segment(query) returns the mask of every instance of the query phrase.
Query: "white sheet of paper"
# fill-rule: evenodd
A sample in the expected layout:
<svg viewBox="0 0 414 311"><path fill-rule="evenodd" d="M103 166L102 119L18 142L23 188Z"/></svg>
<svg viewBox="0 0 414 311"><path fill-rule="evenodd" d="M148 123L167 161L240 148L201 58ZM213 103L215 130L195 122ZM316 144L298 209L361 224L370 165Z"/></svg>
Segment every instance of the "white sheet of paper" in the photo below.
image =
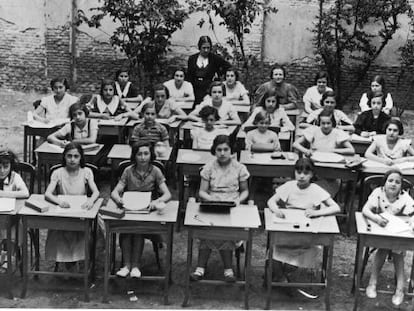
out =
<svg viewBox="0 0 414 311"><path fill-rule="evenodd" d="M410 162L408 161L406 162L400 163L393 165L395 167L401 170L403 170L414 169L414 162Z"/></svg>
<svg viewBox="0 0 414 311"><path fill-rule="evenodd" d="M366 160L363 164L364 167L368 168L389 167L389 166L379 162L370 160Z"/></svg>
<svg viewBox="0 0 414 311"><path fill-rule="evenodd" d="M357 142L372 142L372 137L363 137L359 135L355 134L352 134L351 136L351 140Z"/></svg>
<svg viewBox="0 0 414 311"><path fill-rule="evenodd" d="M313 152L311 157L312 159L313 160L317 162L330 163L338 163L344 161L344 157L341 155L331 152L322 152L316 151L314 152Z"/></svg>
<svg viewBox="0 0 414 311"><path fill-rule="evenodd" d="M200 155L193 152L189 153L187 153L183 154L181 158L183 161L190 162L194 162L198 161L201 157Z"/></svg>
<svg viewBox="0 0 414 311"><path fill-rule="evenodd" d="M69 209L63 208L56 206L56 211L60 213L66 213L70 212L71 214L73 213L77 213L81 214L85 212L86 210L81 207L87 200L87 196L85 195L58 195L58 198L69 203L70 207Z"/></svg>
<svg viewBox="0 0 414 311"><path fill-rule="evenodd" d="M63 153L64 150L65 149L57 145L50 143L49 144L50 148L62 153Z"/></svg>
<svg viewBox="0 0 414 311"><path fill-rule="evenodd" d="M310 222L310 218L306 217L304 211L305 210L301 210L297 209L297 210L290 209L288 213L285 213L285 218L281 218L277 217L274 213L272 216L273 223L290 224L296 224L303 225L303 226ZM284 211L283 209L282 212Z"/></svg>
<svg viewBox="0 0 414 311"><path fill-rule="evenodd" d="M15 205L16 199L14 198L0 198L0 212L10 212L14 210L15 209Z"/></svg>
<svg viewBox="0 0 414 311"><path fill-rule="evenodd" d="M411 231L411 228L408 223L405 222L405 221L398 217L387 212L381 213L381 215L389 221L385 227L386 230L392 233L399 233L407 231Z"/></svg>
<svg viewBox="0 0 414 311"><path fill-rule="evenodd" d="M146 209L149 205L151 201L151 192L126 191L125 193L124 191L123 198L124 206L126 210L135 211L143 209Z"/></svg>

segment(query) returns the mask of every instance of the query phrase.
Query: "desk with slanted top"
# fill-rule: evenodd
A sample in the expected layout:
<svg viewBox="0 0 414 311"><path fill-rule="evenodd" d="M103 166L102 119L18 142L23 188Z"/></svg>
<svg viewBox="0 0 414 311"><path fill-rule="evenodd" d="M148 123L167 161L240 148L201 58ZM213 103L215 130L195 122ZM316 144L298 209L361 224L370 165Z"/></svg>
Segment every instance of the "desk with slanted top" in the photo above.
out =
<svg viewBox="0 0 414 311"><path fill-rule="evenodd" d="M89 301L89 276L94 277L95 263L96 229L96 217L99 209L102 203L103 199L98 199L90 210L84 210L80 211L76 208L73 212L71 208L63 209L54 204L50 204L50 209L46 212L41 213L25 206L21 208L18 212L22 219L23 225L23 280L22 299L26 296L29 275L53 275L59 277L63 277L68 276L72 277L83 278L84 282L84 293L85 301ZM29 229L48 229L68 231L76 231L84 233L85 249L85 253L84 268L82 272L65 272L39 271L39 258L36 258L36 265L34 269L28 266L27 233ZM44 195L31 195L31 199L32 197L43 201ZM93 233L92 238L92 248L90 245L91 232Z"/></svg>
<svg viewBox="0 0 414 311"><path fill-rule="evenodd" d="M109 269L111 262L114 263L115 259L115 254L110 254L113 247L111 247L112 235L119 233L148 234L163 234L167 236L166 266L164 276L141 276L140 280L164 280L164 304L168 304L169 285L171 280L172 257L173 237L173 227L177 220L178 206L177 200L168 202L163 214L159 214L155 211L148 214L132 214L126 213L124 217L120 219L104 215L100 215L104 221L106 230L105 245L104 283L104 301L108 302L108 293L109 279L116 277ZM110 199L108 205L115 207L115 203Z"/></svg>
<svg viewBox="0 0 414 311"><path fill-rule="evenodd" d="M228 240L233 240L237 241L242 240L246 241L245 267L244 274L244 279L236 282L236 284L240 284L245 286L245 294L244 298L245 308L249 309L249 293L251 266L252 240L253 230L258 229L261 224L257 207L253 205L241 205L230 209L230 214L216 214L200 212L199 207L199 203L188 203L186 211L184 224L188 230L187 264L185 277L186 279L185 296L182 306L187 306L190 294L190 271L192 267L193 243L193 239ZM198 283L217 284L215 283L223 284L225 281L213 280L202 280Z"/></svg>
<svg viewBox="0 0 414 311"><path fill-rule="evenodd" d="M268 264L266 274L267 290L266 309L270 309L271 305L271 297L272 285L282 287L290 287L313 286L325 288L325 301L326 309L330 311L330 292L332 279L331 275L334 241L335 235L339 234L339 230L335 216L327 216L310 219L308 225L299 225L299 228L294 227L294 220L290 223L275 223L273 214L268 207L265 210L265 228L268 233L269 246L268 255L268 263L272 262L273 258L273 251L274 245L302 246L307 245L321 245L326 249L327 257L323 264L323 271L321 283L302 283L298 282L294 283L272 282L272 264ZM283 212L288 220L290 213L295 210L284 209Z"/></svg>

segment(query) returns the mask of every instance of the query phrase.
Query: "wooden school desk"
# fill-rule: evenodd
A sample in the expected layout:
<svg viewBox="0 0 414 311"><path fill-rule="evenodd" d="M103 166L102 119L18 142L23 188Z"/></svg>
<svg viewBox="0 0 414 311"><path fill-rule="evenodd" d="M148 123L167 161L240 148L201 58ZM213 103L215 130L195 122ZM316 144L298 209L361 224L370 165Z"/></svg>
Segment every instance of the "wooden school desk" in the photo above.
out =
<svg viewBox="0 0 414 311"><path fill-rule="evenodd" d="M0 230L6 230L7 246L7 270L5 274L0 274L4 282L8 284L7 289L8 298L13 300L12 285L13 283L12 278L13 274L12 253L13 248L12 241L12 226L15 225L16 227L16 233L18 232L18 218L17 214L24 205L25 199L15 199L15 205L14 210L9 212L0 212ZM16 239L15 244L18 245L18 235L16 234ZM0 199L0 204L2 204L2 199Z"/></svg>
<svg viewBox="0 0 414 311"><path fill-rule="evenodd" d="M268 264L266 274L267 290L266 309L271 309L271 299L272 285L280 287L293 287L312 286L325 288L325 301L326 309L330 311L330 292L332 279L331 275L333 254L334 241L335 235L339 234L339 230L335 216L327 216L309 219L309 226L303 224L299 224L299 228L294 228L295 220L291 212L295 210L283 209L287 220L293 218L291 223L275 223L273 214L268 207L265 210L265 228L268 233L269 246L268 255L268 262L272 263L274 245L304 246L305 245L322 245L327 252L327 257L324 261L322 279L320 283L305 283L297 282L293 283L276 282L272 282L272 264Z"/></svg>
<svg viewBox="0 0 414 311"><path fill-rule="evenodd" d="M38 158L37 168L38 168L37 176L38 188L38 192L41 193L41 181L43 175L45 182L45 187L46 185L49 172L49 168L54 165L58 164L62 162L62 156L64 148L47 142L45 142L35 150ZM85 162L90 163L95 163L97 157L104 145L100 144L99 147L93 150L89 150L84 152L85 158Z"/></svg>
<svg viewBox="0 0 414 311"><path fill-rule="evenodd" d="M180 206L181 211L185 207L186 201L184 190L184 176L199 176L200 172L200 168L208 162L216 158L208 151L200 151L188 149L179 149L178 151L176 163L178 166L178 191Z"/></svg>
<svg viewBox="0 0 414 311"><path fill-rule="evenodd" d="M251 265L252 243L253 230L258 229L261 224L257 207L253 205L241 205L230 209L230 214L216 214L200 212L198 203L193 202L189 202L186 211L184 224L188 230L187 265L185 279L186 283L184 300L182 306L187 306L190 294L190 275L192 267L193 243L193 239L222 240L232 240L237 241L242 240L246 241L245 267L244 272L244 280L237 281L236 284L240 284L245 286L244 304L247 310L249 307L249 294ZM201 280L196 283L219 284L225 284L224 281L214 280Z"/></svg>
<svg viewBox="0 0 414 311"><path fill-rule="evenodd" d="M353 310L356 311L358 307L360 286L362 274L363 256L364 247L391 249L394 251L412 251L414 248L414 233L410 231L403 232L398 234L392 233L373 222L365 218L361 212L357 212L355 216L356 220L357 233L358 235L354 275L353 284L356 289L354 293L355 297ZM413 285L414 275L413 267L414 263L414 258L411 269L409 286L412 290ZM412 305L411 310L414 310L414 296L412 292L405 294L412 297ZM368 230L368 224L370 224L370 230ZM378 289L377 292L381 292ZM391 293L390 291L385 293Z"/></svg>
<svg viewBox="0 0 414 311"><path fill-rule="evenodd" d="M116 182L116 173L120 163L125 160L129 160L131 156L131 152L132 148L130 145L124 144L115 144L110 151L107 157L111 162L111 190L115 186ZM157 156L157 160L165 162L169 160L172 152L172 147L167 147L165 154L161 155L162 156Z"/></svg>
<svg viewBox="0 0 414 311"><path fill-rule="evenodd" d="M171 279L172 259L173 237L173 229L177 219L178 209L178 201L169 201L162 216L155 211L148 214L132 214L126 213L124 217L120 219L114 218L110 216L101 215L104 221L106 230L105 245L104 286L104 302L108 302L108 293L109 279L117 277L115 274L111 274L110 265L115 263L115 253L111 254L111 250L116 249L115 245L111 245L112 237L113 234L127 233L132 234L161 234L165 236L167 245L164 276L141 276L138 280L159 280L164 281L164 304L168 304L169 287ZM108 200L108 205L114 207L116 206L112 200Z"/></svg>
<svg viewBox="0 0 414 311"><path fill-rule="evenodd" d="M180 131L180 140L184 141L184 146L187 148L191 148L191 144L190 143L192 139L191 138L191 130L196 127L204 128L204 123L200 122L187 121L181 126ZM240 125L219 125L219 124L215 126L219 126L225 129L226 129L227 135L231 135L237 128Z"/></svg>
<svg viewBox="0 0 414 311"><path fill-rule="evenodd" d="M54 204L50 203L51 207L47 212L40 213L30 208L25 206L20 209L18 213L22 217L23 227L23 287L21 297L25 298L27 290L28 280L28 275L53 275L57 277L63 277L68 276L72 277L83 278L84 282L84 295L85 301L89 301L89 276L94 277L95 263L96 229L96 217L99 209L102 203L103 199L98 199L90 210L72 211L71 208L67 209L63 209ZM83 232L85 236L85 253L84 268L82 272L67 272L39 271L39 262L40 258L36 258L36 267L28 267L27 233L29 229L48 229L68 231L74 231ZM31 195L31 198L43 199L44 195ZM92 237L92 247L90 247L90 240Z"/></svg>
<svg viewBox="0 0 414 311"><path fill-rule="evenodd" d="M118 121L115 121L115 119L103 120L105 119L97 119L98 121L98 134L99 136L104 135L113 136L117 136L118 140L118 143L123 143L124 141L124 127L125 127L128 120L128 118L124 118Z"/></svg>
<svg viewBox="0 0 414 311"><path fill-rule="evenodd" d="M24 130L23 158L23 162L28 162L32 163L34 159L34 150L36 147L36 138L37 136L45 138L59 129L65 124L69 122L69 119L60 119L52 122L46 123L34 120L32 121L23 122Z"/></svg>

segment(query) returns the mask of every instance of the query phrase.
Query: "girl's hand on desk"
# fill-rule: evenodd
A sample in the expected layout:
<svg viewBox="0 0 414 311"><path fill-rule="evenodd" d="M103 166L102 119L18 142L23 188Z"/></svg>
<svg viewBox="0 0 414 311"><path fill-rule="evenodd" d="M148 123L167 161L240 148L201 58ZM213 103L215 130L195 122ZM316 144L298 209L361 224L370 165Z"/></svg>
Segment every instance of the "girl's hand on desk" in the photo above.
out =
<svg viewBox="0 0 414 311"><path fill-rule="evenodd" d="M368 138L370 135L370 133L366 131L362 131L360 134L361 138L362 137Z"/></svg>
<svg viewBox="0 0 414 311"><path fill-rule="evenodd" d="M62 208L70 208L70 204L69 203L65 201L61 201L58 205Z"/></svg>
<svg viewBox="0 0 414 311"><path fill-rule="evenodd" d="M375 215L375 221L379 226L384 227L387 225L388 221L387 219L382 217L379 215Z"/></svg>
<svg viewBox="0 0 414 311"><path fill-rule="evenodd" d="M101 119L106 120L110 120L111 118L109 114L102 114L101 117Z"/></svg>
<svg viewBox="0 0 414 311"><path fill-rule="evenodd" d="M174 122L177 118L177 116L172 116L166 121L169 123L170 123Z"/></svg>
<svg viewBox="0 0 414 311"><path fill-rule="evenodd" d="M123 114L121 114L116 116L115 116L114 120L117 121L119 121L124 117Z"/></svg>
<svg viewBox="0 0 414 311"><path fill-rule="evenodd" d="M305 216L309 218L314 218L318 216L318 211L312 208L308 209L306 209L305 212Z"/></svg>
<svg viewBox="0 0 414 311"><path fill-rule="evenodd" d="M89 210L93 207L94 203L92 200L88 199L85 203L82 204L81 208Z"/></svg>
<svg viewBox="0 0 414 311"><path fill-rule="evenodd" d="M285 214L279 209L275 210L272 210L276 217L281 218L285 218Z"/></svg>
<svg viewBox="0 0 414 311"><path fill-rule="evenodd" d="M308 157L311 157L312 155L312 150L305 150L307 151L303 152L304 155Z"/></svg>
<svg viewBox="0 0 414 311"><path fill-rule="evenodd" d="M119 207L123 207L124 203L121 197L119 200L114 200L114 201L118 206Z"/></svg>

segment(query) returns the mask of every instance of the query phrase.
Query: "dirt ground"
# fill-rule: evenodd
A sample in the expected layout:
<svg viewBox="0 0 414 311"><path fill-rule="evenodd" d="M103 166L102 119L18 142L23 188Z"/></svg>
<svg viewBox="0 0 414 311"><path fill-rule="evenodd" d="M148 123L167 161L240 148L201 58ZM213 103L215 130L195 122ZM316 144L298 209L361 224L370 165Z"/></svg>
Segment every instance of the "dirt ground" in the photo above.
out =
<svg viewBox="0 0 414 311"><path fill-rule="evenodd" d="M82 301L82 281L61 279L41 276L38 280L29 279L27 298L19 298L22 285L22 280L18 274L14 277L13 284L15 299L11 300L6 298L6 287L11 286L9 282L0 282L0 306L6 308L115 308L180 309L184 293L184 280L187 249L187 234L184 229L179 232L174 232L173 255L173 283L170 290L170 304L166 306L162 303L162 284L155 282L148 282L125 280L115 280L110 285L110 303L106 304L102 303L103 283L103 238L99 236L97 248L97 280L91 286L91 300L87 303ZM22 93L0 89L0 108L3 113L0 116L0 146L8 146L17 152L22 158L23 142L23 128L22 123L26 118L26 112L33 108L31 102L45 95L33 93ZM356 245L356 236L339 235L335 243L333 266L333 283L330 297L333 310L353 310L353 296L350 292L351 288ZM193 284L189 308L194 309L243 309L243 287L202 284L204 285ZM254 236L252 267L252 284L250 302L250 309L263 309L265 305L265 290L262 286L265 259L266 235L263 229L257 231ZM324 310L324 293L316 290L320 297L316 299L308 299L295 292L291 296L274 288L272 308L280 310ZM379 294L377 299L367 299L363 293L359 310L392 310L391 296ZM394 289L393 263L386 263L379 282L381 289ZM154 253L150 244L145 244L143 275L155 272L156 268ZM210 259L207 274L222 278L222 267L220 258L216 253ZM414 124L414 112L408 110L403 116L407 136L413 136ZM319 271L316 276L299 270L293 278L298 279L319 277ZM263 187L259 195L263 203L271 194L271 190ZM106 182L99 185L103 197L109 196L109 186ZM410 251L406 257L406 279L409 279L408 270L413 257ZM132 303L127 294L127 290L134 290L138 300ZM409 301L407 297L400 309L409 310ZM53 268L53 263L44 261L43 266ZM45 232L42 232L41 247L44 246ZM161 251L161 259L165 253L165 246ZM368 273L366 272L364 281L366 284ZM177 198L177 192L173 191L174 198ZM366 271L370 270L369 263ZM42 257L45 252L41 250Z"/></svg>

